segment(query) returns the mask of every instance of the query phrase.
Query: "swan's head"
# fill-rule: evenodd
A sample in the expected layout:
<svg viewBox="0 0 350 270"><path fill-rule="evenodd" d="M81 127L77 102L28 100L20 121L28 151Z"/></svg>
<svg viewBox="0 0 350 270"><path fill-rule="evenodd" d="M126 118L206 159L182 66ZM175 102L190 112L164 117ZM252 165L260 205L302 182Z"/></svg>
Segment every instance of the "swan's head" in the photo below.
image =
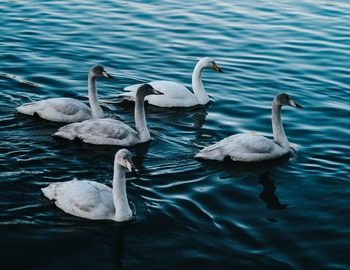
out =
<svg viewBox="0 0 350 270"><path fill-rule="evenodd" d="M100 78L105 77L105 78L114 79L114 77L107 73L105 69L102 66L98 65L94 65L90 70L90 75L96 78Z"/></svg>
<svg viewBox="0 0 350 270"><path fill-rule="evenodd" d="M132 161L132 154L126 149L122 149L118 151L115 156L115 162L128 169L130 172L134 170L135 168L135 167Z"/></svg>
<svg viewBox="0 0 350 270"><path fill-rule="evenodd" d="M138 89L136 95L140 95L146 97L144 96L153 95L163 95L163 93L153 88L153 86L149 84L142 84Z"/></svg>
<svg viewBox="0 0 350 270"><path fill-rule="evenodd" d="M295 102L291 97L291 96L285 93L279 93L275 98L276 102L281 106L287 105L290 106L298 108L302 108L302 106Z"/></svg>
<svg viewBox="0 0 350 270"><path fill-rule="evenodd" d="M203 67L206 68L212 69L218 72L223 73L223 72L219 66L218 66L213 58L209 57L203 57L205 58L201 58L199 62L200 62Z"/></svg>

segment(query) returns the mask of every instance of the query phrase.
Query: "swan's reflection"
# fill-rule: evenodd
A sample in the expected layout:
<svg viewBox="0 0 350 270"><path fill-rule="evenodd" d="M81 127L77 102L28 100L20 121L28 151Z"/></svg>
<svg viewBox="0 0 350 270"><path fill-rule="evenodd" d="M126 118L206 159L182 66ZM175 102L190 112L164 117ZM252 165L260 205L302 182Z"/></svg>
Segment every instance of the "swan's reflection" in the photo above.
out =
<svg viewBox="0 0 350 270"><path fill-rule="evenodd" d="M286 204L281 204L276 194L275 196L275 191L277 188L274 183L269 177L270 170L265 172L259 177L259 182L263 187L263 189L259 196L261 200L265 202L268 209L274 209L276 210L281 209L285 209L289 206Z"/></svg>
<svg viewBox="0 0 350 270"><path fill-rule="evenodd" d="M67 158L73 156L78 156L81 162L89 164L90 160L99 161L96 163L104 163L109 164L111 159L115 154L119 150L126 147L119 146L109 145L111 146L99 145L101 146L83 143L79 141L69 141L57 138L54 139L58 142L54 146L54 150L62 154ZM128 148L134 155L134 163L138 169L141 166L143 166L143 161L149 150L150 142L146 142Z"/></svg>
<svg viewBox="0 0 350 270"><path fill-rule="evenodd" d="M206 117L207 113L207 109L214 103L212 102L204 106L195 106L186 108L186 107L182 108L178 107L170 108L164 108L151 105L145 102L145 108L148 120L157 119L177 125L184 124L186 118L192 116L193 121L193 128L201 128L205 122ZM115 104L117 109L118 113L125 111L132 112L134 109L134 103L126 101L120 101Z"/></svg>
<svg viewBox="0 0 350 270"><path fill-rule="evenodd" d="M254 162L250 163L246 162L234 162L228 159L223 162L214 161L210 161L206 160L201 162L206 165L216 170L223 171L229 174L219 178L226 179L230 179L233 177L250 176L259 178L259 183L263 186L263 190L259 195L260 199L265 203L268 209L285 209L289 206L286 204L281 204L279 199L275 193L277 188L273 181L269 177L270 172L272 171L274 167L279 166L287 162L291 158L291 153L277 159L260 162Z"/></svg>
<svg viewBox="0 0 350 270"><path fill-rule="evenodd" d="M202 128L202 127L205 123L207 114L207 108L200 108L202 109L198 109L195 113L194 112L192 117L194 121L193 127L197 129Z"/></svg>
<svg viewBox="0 0 350 270"><path fill-rule="evenodd" d="M200 128L204 125L206 118L207 114L207 110L211 105L202 106L198 106L187 108L162 108L149 105L148 108L148 112L150 117L158 119L164 120L173 124L180 125L188 124L187 118L191 117L193 121L192 127L196 128Z"/></svg>
<svg viewBox="0 0 350 270"><path fill-rule="evenodd" d="M114 263L113 268L115 270L122 270L123 268L123 260L125 245L124 247L125 242L124 229L124 224L118 224L113 232L114 232L114 240L113 247L111 255L113 259Z"/></svg>

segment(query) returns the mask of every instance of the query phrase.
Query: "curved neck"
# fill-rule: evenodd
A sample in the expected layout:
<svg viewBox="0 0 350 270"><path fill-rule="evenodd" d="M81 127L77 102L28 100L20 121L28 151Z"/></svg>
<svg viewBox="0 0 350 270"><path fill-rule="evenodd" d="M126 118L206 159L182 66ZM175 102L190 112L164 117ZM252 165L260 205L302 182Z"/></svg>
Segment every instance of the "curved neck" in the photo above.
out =
<svg viewBox="0 0 350 270"><path fill-rule="evenodd" d="M141 142L145 142L149 140L150 140L150 134L147 125L144 107L144 95L143 95L138 91L136 92L135 105L135 109L134 113L135 119L135 125L138 133L139 139L140 137Z"/></svg>
<svg viewBox="0 0 350 270"><path fill-rule="evenodd" d="M91 110L92 116L94 118L100 118L104 116L103 112L100 106L97 95L96 81L96 77L90 74L88 76L88 90L89 102Z"/></svg>
<svg viewBox="0 0 350 270"><path fill-rule="evenodd" d="M285 134L282 122L281 115L281 105L277 104L277 103L274 99L272 106L272 126L273 134L275 142L281 146L282 148L289 149L290 145L288 140Z"/></svg>
<svg viewBox="0 0 350 270"><path fill-rule="evenodd" d="M127 197L126 189L125 174L126 169L115 161L114 167L113 188L113 199L115 210L115 219L121 221L129 219L132 214L131 209L130 209Z"/></svg>
<svg viewBox="0 0 350 270"><path fill-rule="evenodd" d="M192 76L192 86L194 94L194 95L197 99L199 103L199 104L203 105L208 103L209 102L209 98L206 92L205 91L201 78L201 74L204 67L202 65L200 61L196 64Z"/></svg>

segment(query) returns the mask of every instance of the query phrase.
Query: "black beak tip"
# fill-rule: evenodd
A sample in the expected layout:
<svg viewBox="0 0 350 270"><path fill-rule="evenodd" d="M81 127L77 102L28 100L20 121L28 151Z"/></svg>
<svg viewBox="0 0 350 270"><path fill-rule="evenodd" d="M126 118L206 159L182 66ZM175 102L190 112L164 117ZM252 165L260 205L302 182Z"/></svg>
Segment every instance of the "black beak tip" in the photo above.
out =
<svg viewBox="0 0 350 270"><path fill-rule="evenodd" d="M289 105L296 108L304 108L302 106L293 100L290 100L290 101Z"/></svg>
<svg viewBox="0 0 350 270"><path fill-rule="evenodd" d="M303 108L301 105L294 101L293 102L294 107L299 108Z"/></svg>
<svg viewBox="0 0 350 270"><path fill-rule="evenodd" d="M107 75L109 79L114 79L114 77L112 75L108 74Z"/></svg>
<svg viewBox="0 0 350 270"><path fill-rule="evenodd" d="M155 96L156 95L163 95L165 94L161 92L156 89L153 88Z"/></svg>

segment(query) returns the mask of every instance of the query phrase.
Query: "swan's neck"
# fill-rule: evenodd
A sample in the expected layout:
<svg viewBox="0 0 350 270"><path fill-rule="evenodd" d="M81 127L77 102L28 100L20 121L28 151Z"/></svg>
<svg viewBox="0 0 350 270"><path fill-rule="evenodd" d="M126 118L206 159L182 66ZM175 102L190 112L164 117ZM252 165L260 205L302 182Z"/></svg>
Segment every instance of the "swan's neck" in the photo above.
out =
<svg viewBox="0 0 350 270"><path fill-rule="evenodd" d="M126 169L122 166L119 163L115 162L114 167L113 188L113 198L115 209L115 219L120 221L129 219L132 214L131 209L130 209L127 197L126 189L125 174Z"/></svg>
<svg viewBox="0 0 350 270"><path fill-rule="evenodd" d="M91 110L92 116L94 118L102 118L104 115L99 103L97 94L96 81L96 77L90 74L89 73L88 80L88 90L89 102Z"/></svg>
<svg viewBox="0 0 350 270"><path fill-rule="evenodd" d="M145 97L141 94L137 92L136 94L135 105L135 113L134 111L135 117L135 123L139 138L140 138L141 142L145 142L150 140L150 134L147 125L145 113L144 104L144 99Z"/></svg>
<svg viewBox="0 0 350 270"><path fill-rule="evenodd" d="M198 62L195 67L192 76L192 86L194 94L194 95L198 101L199 104L203 105L208 103L209 102L209 98L204 88L201 78L201 74L204 67L202 66L201 62Z"/></svg>
<svg viewBox="0 0 350 270"><path fill-rule="evenodd" d="M273 102L272 109L272 124L273 134L275 142L285 149L289 149L289 142L285 134L282 122L281 115L281 110L282 106L280 105L274 100Z"/></svg>

